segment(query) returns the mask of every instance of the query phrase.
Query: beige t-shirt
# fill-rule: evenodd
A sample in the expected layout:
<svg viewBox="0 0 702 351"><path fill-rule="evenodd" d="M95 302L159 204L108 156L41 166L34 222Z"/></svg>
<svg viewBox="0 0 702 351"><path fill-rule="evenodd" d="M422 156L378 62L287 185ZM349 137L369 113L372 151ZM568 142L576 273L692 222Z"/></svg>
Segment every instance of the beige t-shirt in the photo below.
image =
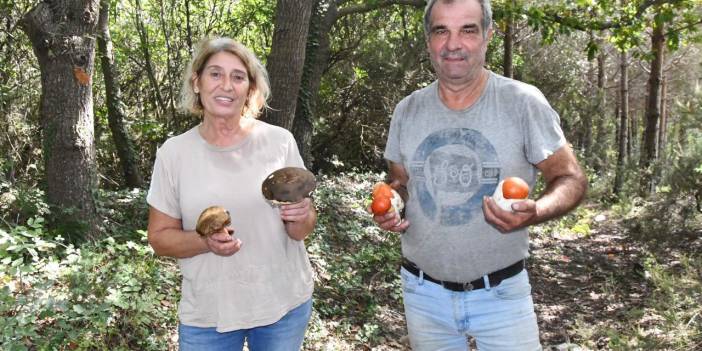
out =
<svg viewBox="0 0 702 351"><path fill-rule="evenodd" d="M287 130L256 120L253 130L243 142L232 147L221 148L208 144L200 135L197 127L166 141L158 150L147 201L151 206L176 219L181 219L184 230L194 230L198 216L206 208L213 205L223 206L230 211L235 236L243 241L240 251L228 257L207 253L184 259L178 259L183 277L179 316L182 324L199 327L216 327L219 332L250 328L274 323L291 310L311 298L313 287L312 271L303 241L292 240L286 232L277 207L270 206L261 193L261 185L266 176L277 169L288 166L304 167L294 138Z"/></svg>

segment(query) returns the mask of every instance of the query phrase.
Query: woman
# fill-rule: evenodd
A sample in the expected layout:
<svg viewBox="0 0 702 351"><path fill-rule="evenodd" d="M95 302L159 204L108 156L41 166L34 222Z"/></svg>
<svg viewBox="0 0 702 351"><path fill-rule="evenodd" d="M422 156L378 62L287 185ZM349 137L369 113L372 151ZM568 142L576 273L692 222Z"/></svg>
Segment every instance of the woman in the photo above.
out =
<svg viewBox="0 0 702 351"><path fill-rule="evenodd" d="M287 130L256 120L265 105L270 91L265 70L259 60L246 47L229 38L216 38L203 41L188 68L182 87L182 106L202 118L201 123L189 131L169 139L158 150L147 200L150 206L148 229L148 239L156 254L178 258L183 277L182 296L179 306L179 342L181 350L242 350L245 339L250 350L299 350L310 317L313 282L310 265L303 241L313 230L316 220L316 212L310 199L277 208L268 204L261 193L261 185L266 176L277 169L288 166L304 167L293 137ZM231 227L203 239L195 232L196 222L202 210L213 205L224 206L231 214Z"/></svg>

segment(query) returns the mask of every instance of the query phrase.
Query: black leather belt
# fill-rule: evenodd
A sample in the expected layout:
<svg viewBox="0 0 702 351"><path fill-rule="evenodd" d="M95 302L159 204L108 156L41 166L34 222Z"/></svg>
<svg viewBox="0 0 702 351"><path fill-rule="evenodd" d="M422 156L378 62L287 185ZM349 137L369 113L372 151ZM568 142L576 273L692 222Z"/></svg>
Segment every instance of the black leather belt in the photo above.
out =
<svg viewBox="0 0 702 351"><path fill-rule="evenodd" d="M470 282L461 283L457 282L442 281L434 278L424 273L422 278L443 286L445 288L454 291L468 291L485 288L485 283L482 277ZM525 260L523 259L507 267L488 274L490 285L492 287L499 285L503 280L514 276L523 270L525 266ZM420 273L420 269L412 262L403 257L402 267L419 278Z"/></svg>

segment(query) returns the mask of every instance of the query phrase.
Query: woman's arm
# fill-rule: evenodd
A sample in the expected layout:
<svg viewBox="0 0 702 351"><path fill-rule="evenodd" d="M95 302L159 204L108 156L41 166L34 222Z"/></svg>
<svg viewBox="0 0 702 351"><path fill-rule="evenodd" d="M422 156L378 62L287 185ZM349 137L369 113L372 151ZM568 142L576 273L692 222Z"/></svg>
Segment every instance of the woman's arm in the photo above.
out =
<svg viewBox="0 0 702 351"><path fill-rule="evenodd" d="M184 231L182 228L182 223L180 219L176 219L150 206L147 233L148 231L148 240L157 255L179 258L187 258L211 251L218 255L227 256L232 255L240 249L241 243L240 239L235 239L225 230L214 234L208 238L204 238L194 231Z"/></svg>

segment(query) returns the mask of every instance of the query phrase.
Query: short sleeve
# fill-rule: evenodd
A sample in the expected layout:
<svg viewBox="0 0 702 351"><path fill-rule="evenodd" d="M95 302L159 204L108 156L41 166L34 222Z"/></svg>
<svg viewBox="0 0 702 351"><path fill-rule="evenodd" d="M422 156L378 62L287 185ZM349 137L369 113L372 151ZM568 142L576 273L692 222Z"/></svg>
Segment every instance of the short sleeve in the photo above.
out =
<svg viewBox="0 0 702 351"><path fill-rule="evenodd" d="M147 204L175 219L181 219L181 210L179 204L179 199L176 184L173 177L174 169L169 169L166 155L162 148L158 150L156 158L150 186L147 196Z"/></svg>
<svg viewBox="0 0 702 351"><path fill-rule="evenodd" d="M388 133L388 136L384 153L384 159L397 163L401 163L400 140L400 122L403 109L403 102L397 105L394 111L392 116Z"/></svg>
<svg viewBox="0 0 702 351"><path fill-rule="evenodd" d="M287 167L296 167L305 168L304 162L299 152L299 149L297 145L296 141L292 135L288 133L289 137L288 138L288 143L286 159L285 163Z"/></svg>
<svg viewBox="0 0 702 351"><path fill-rule="evenodd" d="M527 100L525 110L529 112L524 121L524 128L527 132L525 136L526 155L529 162L535 165L546 159L567 143L563 132L560 126L560 118L558 114L549 104L541 92L534 88L534 92L532 98Z"/></svg>

